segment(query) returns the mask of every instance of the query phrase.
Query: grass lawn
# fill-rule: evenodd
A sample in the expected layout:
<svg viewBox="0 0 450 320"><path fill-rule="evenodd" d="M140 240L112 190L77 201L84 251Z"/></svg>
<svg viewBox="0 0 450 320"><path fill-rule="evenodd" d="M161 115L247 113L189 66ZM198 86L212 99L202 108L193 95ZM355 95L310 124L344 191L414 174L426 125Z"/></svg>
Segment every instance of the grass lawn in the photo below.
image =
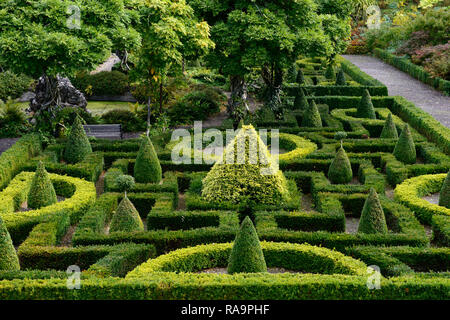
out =
<svg viewBox="0 0 450 320"><path fill-rule="evenodd" d="M94 116L98 115L99 116L111 110L115 109L130 110L129 104L133 104L128 102L112 101L89 101L88 104L87 108ZM23 110L27 109L29 105L28 102L22 102L17 104L20 105Z"/></svg>

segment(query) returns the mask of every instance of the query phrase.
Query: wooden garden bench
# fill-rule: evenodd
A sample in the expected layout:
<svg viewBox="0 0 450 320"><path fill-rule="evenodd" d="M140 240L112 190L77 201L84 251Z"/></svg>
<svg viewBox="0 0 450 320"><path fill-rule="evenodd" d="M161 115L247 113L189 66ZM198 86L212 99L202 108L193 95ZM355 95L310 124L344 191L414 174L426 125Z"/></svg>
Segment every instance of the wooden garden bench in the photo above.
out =
<svg viewBox="0 0 450 320"><path fill-rule="evenodd" d="M86 133L88 137L93 137L101 139L109 139L114 140L118 139L121 140L122 138L122 133L121 124L107 124L103 125L85 125L83 126Z"/></svg>

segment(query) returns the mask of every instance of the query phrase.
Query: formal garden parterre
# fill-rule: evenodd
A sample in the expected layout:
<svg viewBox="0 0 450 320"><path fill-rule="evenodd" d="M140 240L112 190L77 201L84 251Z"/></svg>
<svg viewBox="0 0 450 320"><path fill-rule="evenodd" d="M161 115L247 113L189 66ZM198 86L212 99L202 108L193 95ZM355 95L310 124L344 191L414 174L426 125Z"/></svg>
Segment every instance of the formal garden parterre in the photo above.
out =
<svg viewBox="0 0 450 320"><path fill-rule="evenodd" d="M29 130L9 149L0 155L0 299L81 299L198 299L211 300L224 299L349 300L422 299L443 300L450 299L450 130L402 97L389 97L387 87L338 55L346 48L338 40L326 55L301 52L266 52L294 62L273 67L263 66L260 85L249 88L253 99L265 101L252 111L239 104L245 85L255 74L239 75L233 61L222 71L224 39L213 30L218 52L211 58L217 69L187 63L188 85L177 84L175 72L162 68L153 70L149 81L165 77L165 86L184 87L177 103L158 101L148 104L150 126L136 113L113 110L120 121L137 126L132 131L148 130L131 139L109 140L87 137L82 125L89 122L87 107L65 106L66 120L55 126L50 136L38 122L39 130ZM128 82L124 74L106 76L117 86L110 90L102 82L102 77L77 72L71 82L84 92L123 94L119 82ZM205 120L225 108L221 93L231 91L226 118L215 129L215 139L207 135L208 128L183 127L184 137L173 138L178 124L192 124L192 120ZM197 51L214 50L206 33L190 31L197 40ZM337 5L319 9L330 15L328 23L343 27L330 16L349 13ZM315 1L294 1L302 14L315 14ZM80 271L79 288L70 287L67 280L73 267ZM190 109L201 114L209 110L204 119L195 115L173 121L180 109L188 114ZM130 65L140 72L147 61L142 51ZM189 29L195 12L190 7L183 21ZM379 276L376 288L369 286L369 279L374 273ZM146 83L133 84L133 91L145 90ZM167 113L156 111L165 103L172 105ZM193 140L199 132L204 135L200 145ZM151 98L163 88L149 88ZM170 125L162 124L166 115L172 116ZM60 81L47 70L49 81ZM187 1L199 11L198 1ZM75 72L84 69L72 61ZM147 14L151 7L143 7L140 12ZM225 136L231 131L235 133L231 140ZM194 55L191 60L204 64ZM268 81L266 70L274 76ZM187 58L193 52L183 52Z"/></svg>

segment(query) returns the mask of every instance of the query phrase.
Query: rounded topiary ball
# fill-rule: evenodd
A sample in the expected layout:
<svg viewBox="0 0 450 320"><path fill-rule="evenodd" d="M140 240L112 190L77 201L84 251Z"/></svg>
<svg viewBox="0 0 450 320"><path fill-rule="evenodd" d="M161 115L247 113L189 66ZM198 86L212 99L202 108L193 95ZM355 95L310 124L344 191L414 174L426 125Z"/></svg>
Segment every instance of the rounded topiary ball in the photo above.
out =
<svg viewBox="0 0 450 320"><path fill-rule="evenodd" d="M123 192L127 192L134 188L135 184L135 178L129 175L122 175L118 177L117 176L116 182L119 190Z"/></svg>

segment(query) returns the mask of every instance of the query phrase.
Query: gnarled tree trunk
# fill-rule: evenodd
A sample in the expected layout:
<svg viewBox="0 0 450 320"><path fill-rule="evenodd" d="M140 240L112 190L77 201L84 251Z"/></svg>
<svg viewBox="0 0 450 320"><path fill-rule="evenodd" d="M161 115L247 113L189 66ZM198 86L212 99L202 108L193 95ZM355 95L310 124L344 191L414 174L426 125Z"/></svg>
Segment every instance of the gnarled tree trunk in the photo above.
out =
<svg viewBox="0 0 450 320"><path fill-rule="evenodd" d="M282 87L283 77L283 71L280 67L272 65L266 65L262 68L261 75L265 84L267 88L266 100L266 104L272 109L277 117L281 117L282 108L281 107L281 98L280 96Z"/></svg>
<svg viewBox="0 0 450 320"><path fill-rule="evenodd" d="M247 98L247 88L244 77L238 75L230 76L231 90L231 96L228 102L227 110L229 114L233 119L234 128L236 129L240 121L244 117L246 112L250 112L246 102Z"/></svg>

